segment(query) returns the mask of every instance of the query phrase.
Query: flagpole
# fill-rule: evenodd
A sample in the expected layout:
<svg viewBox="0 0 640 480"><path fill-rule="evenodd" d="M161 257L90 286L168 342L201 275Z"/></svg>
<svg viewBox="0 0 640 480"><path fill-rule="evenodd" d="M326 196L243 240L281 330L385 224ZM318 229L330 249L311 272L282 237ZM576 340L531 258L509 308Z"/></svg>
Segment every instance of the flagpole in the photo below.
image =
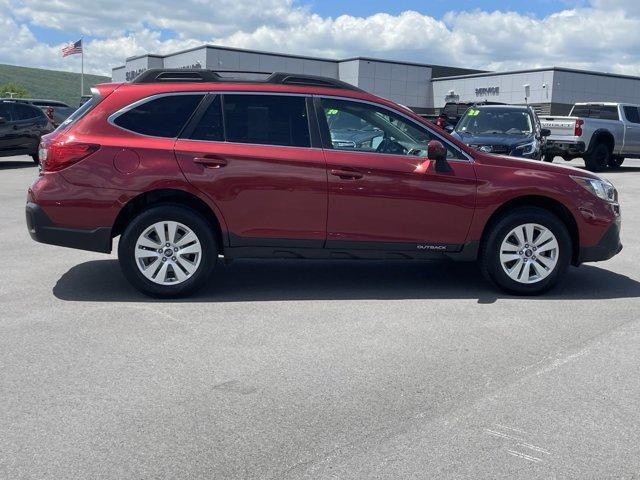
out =
<svg viewBox="0 0 640 480"><path fill-rule="evenodd" d="M80 102L82 102L82 97L84 93L84 52L83 37L81 37L81 91Z"/></svg>

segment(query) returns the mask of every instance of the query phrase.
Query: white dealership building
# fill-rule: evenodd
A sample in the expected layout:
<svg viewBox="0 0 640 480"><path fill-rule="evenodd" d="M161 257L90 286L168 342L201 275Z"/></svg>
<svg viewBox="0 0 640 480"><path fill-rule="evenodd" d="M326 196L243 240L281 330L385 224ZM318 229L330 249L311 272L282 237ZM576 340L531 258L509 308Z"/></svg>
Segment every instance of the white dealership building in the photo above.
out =
<svg viewBox="0 0 640 480"><path fill-rule="evenodd" d="M405 105L420 113L435 113L448 101L472 102L485 100L513 104L533 104L541 113L566 114L573 102L588 101L611 101L640 103L640 77L629 76L556 67L502 72L486 72L460 67L452 67L420 63L359 57L343 59L330 59L241 49L208 45L163 55L148 54L127 58L124 65L112 69L112 79L116 82L131 81L138 73L151 68L201 68L219 71L264 73L283 72L326 76L342 80L370 92Z"/></svg>

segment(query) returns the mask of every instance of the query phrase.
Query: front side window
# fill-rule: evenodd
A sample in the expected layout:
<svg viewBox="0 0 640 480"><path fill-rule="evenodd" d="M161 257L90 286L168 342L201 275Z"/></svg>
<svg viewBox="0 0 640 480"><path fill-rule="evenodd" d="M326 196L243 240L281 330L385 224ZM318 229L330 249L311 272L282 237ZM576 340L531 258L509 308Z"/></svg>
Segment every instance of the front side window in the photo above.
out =
<svg viewBox="0 0 640 480"><path fill-rule="evenodd" d="M163 96L146 101L132 108L117 116L113 121L119 127L144 135L169 138L176 138L189 119L204 96L203 94L177 94Z"/></svg>
<svg viewBox="0 0 640 480"><path fill-rule="evenodd" d="M337 150L358 151L386 154L409 155L427 157L427 144L432 140L441 140L428 130L389 110L365 103L345 100L323 98L321 102L329 133L332 148ZM458 151L446 145L449 158L464 158Z"/></svg>
<svg viewBox="0 0 640 480"><path fill-rule="evenodd" d="M231 142L255 144L264 144L282 146L310 147L310 139L308 118L305 98L301 96L226 94L223 98L223 107L226 137L226 141Z"/></svg>

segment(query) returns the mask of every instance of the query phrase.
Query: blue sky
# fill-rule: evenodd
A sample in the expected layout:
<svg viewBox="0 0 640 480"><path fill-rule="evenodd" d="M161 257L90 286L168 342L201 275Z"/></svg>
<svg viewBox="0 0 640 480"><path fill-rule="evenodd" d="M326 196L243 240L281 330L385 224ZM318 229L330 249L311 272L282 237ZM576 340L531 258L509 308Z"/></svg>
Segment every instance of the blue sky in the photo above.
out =
<svg viewBox="0 0 640 480"><path fill-rule="evenodd" d="M355 1L325 0L312 0L307 2L303 1L296 1L300 5L309 5L314 12L324 16L337 16L341 14L348 14L358 16L366 16L381 12L389 13L395 15L407 10L414 10L424 14L439 18L449 11L466 11L475 10L492 11L497 10L510 11L542 17L547 15L583 3L578 0L573 1L569 0L502 0L498 2L494 0L464 0L460 1L440 0L419 1L415 0L377 0Z"/></svg>

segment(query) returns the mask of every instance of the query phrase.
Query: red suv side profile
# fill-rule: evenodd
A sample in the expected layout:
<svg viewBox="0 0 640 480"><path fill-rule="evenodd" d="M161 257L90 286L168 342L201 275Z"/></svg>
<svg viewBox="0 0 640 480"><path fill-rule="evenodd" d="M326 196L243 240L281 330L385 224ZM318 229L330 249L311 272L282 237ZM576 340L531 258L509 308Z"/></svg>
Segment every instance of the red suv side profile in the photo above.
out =
<svg viewBox="0 0 640 480"><path fill-rule="evenodd" d="M478 261L483 274L496 285L513 294L540 294L556 284L570 264L607 260L620 251L620 211L617 192L609 182L584 170L488 154L471 149L403 107L331 78L275 73L258 82L229 78L208 70L147 70L129 84L98 84L91 99L40 144L42 171L29 190L26 208L28 230L35 241L109 254L114 238L119 236L118 255L124 276L142 292L159 298L189 295L204 284L219 258L408 259Z"/></svg>

